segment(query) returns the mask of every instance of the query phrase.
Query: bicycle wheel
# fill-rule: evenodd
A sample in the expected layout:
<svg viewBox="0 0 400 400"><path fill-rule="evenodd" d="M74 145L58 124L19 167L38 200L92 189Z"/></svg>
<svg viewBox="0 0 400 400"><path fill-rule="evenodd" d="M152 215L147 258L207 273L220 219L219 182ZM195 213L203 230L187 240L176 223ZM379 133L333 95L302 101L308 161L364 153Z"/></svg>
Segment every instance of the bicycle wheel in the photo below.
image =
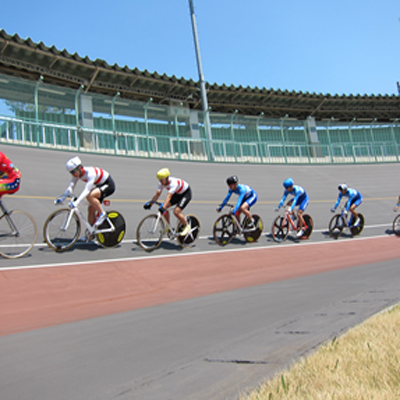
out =
<svg viewBox="0 0 400 400"><path fill-rule="evenodd" d="M229 243L235 235L235 225L232 216L226 214L219 217L214 224L213 231L213 236L215 240L219 245L223 246Z"/></svg>
<svg viewBox="0 0 400 400"><path fill-rule="evenodd" d="M191 228L189 233L185 236L177 236L177 240L180 245L185 248L186 247L193 247L200 235L201 227L200 222L196 216L192 215L188 215L187 214L186 219ZM183 228L183 224L179 222L178 226L177 227L177 232L181 232Z"/></svg>
<svg viewBox="0 0 400 400"><path fill-rule="evenodd" d="M123 240L125 233L126 226L125 221L123 217L119 212L115 211L111 211L106 214L108 218L113 225L115 229L113 232L100 232L96 234L96 239L98 243L102 246L106 248L115 247ZM98 230L107 229L111 227L107 219L98 227Z"/></svg>
<svg viewBox="0 0 400 400"><path fill-rule="evenodd" d="M79 237L81 229L80 221L78 217L75 213L71 213L71 209L61 209L52 213L47 219L44 225L43 234L44 234L44 238L49 247L58 252L65 251L69 249L75 244Z"/></svg>
<svg viewBox="0 0 400 400"><path fill-rule="evenodd" d="M329 223L329 232L331 237L335 239L336 239L341 235L343 231L346 226L345 218L340 214L335 214L331 219Z"/></svg>
<svg viewBox="0 0 400 400"><path fill-rule="evenodd" d="M137 241L140 247L146 251L151 251L157 248L161 244L164 233L164 221L155 214L153 214L146 217L142 220L138 226L136 234Z"/></svg>
<svg viewBox="0 0 400 400"><path fill-rule="evenodd" d="M18 210L13 210L6 214L0 219L0 254L6 258L12 259L21 257L27 254L31 250L37 239L37 226L32 216L24 211Z"/></svg>
<svg viewBox="0 0 400 400"><path fill-rule="evenodd" d="M358 225L359 226L352 226L351 225L350 230L353 236L355 236L359 235L362 231L364 227L364 218L362 214L358 213L358 218L359 216L360 221Z"/></svg>
<svg viewBox="0 0 400 400"><path fill-rule="evenodd" d="M313 221L311 216L307 214L304 214L303 217L305 222L307 226L307 228L304 232L302 236L299 238L302 240L306 240L310 237L313 230Z"/></svg>
<svg viewBox="0 0 400 400"><path fill-rule="evenodd" d="M284 224L285 218L284 216L278 216L274 221L272 225L271 231L273 239L277 242L281 242L286 239L289 233L289 225L287 221Z"/></svg>
<svg viewBox="0 0 400 400"><path fill-rule="evenodd" d="M247 242L257 242L259 239L262 233L263 227L263 222L260 216L253 214L254 224L256 229L248 232L244 231L244 238L245 238ZM248 223L249 225L249 221L247 218L246 225L246 230Z"/></svg>
<svg viewBox="0 0 400 400"><path fill-rule="evenodd" d="M400 236L400 214L397 216L396 216L393 222L393 231L396 236Z"/></svg>

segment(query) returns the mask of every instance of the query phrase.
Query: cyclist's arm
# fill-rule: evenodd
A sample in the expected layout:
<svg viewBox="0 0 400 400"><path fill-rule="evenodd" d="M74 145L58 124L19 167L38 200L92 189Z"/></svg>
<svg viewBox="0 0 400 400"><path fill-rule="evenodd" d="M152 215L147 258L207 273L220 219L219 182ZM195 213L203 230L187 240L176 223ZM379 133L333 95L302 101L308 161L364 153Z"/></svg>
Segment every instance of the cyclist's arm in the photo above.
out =
<svg viewBox="0 0 400 400"><path fill-rule="evenodd" d="M151 200L152 202L156 202L159 198L162 192L162 190L157 189L156 193L154 195Z"/></svg>
<svg viewBox="0 0 400 400"><path fill-rule="evenodd" d="M281 208L285 201L288 195L288 192L285 190L283 195L281 199L279 205L278 203L278 208Z"/></svg>
<svg viewBox="0 0 400 400"><path fill-rule="evenodd" d="M340 191L336 202L333 208L333 210L337 210L336 209L339 205L343 196L341 192Z"/></svg>
<svg viewBox="0 0 400 400"><path fill-rule="evenodd" d="M225 198L222 203L221 202L220 209L221 209L226 205L230 198L232 194L232 192L229 188L227 196Z"/></svg>
<svg viewBox="0 0 400 400"><path fill-rule="evenodd" d="M66 198L68 196L72 195L73 192L77 182L79 178L77 178L73 177L69 185L64 193L62 197Z"/></svg>

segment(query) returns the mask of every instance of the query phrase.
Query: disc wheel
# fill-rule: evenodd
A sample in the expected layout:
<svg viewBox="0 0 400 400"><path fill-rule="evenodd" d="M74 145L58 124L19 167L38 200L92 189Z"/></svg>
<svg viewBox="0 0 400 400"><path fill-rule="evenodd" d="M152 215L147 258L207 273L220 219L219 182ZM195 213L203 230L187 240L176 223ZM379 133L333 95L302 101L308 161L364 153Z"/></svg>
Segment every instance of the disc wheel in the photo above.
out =
<svg viewBox="0 0 400 400"><path fill-rule="evenodd" d="M305 230L303 234L300 238L302 240L306 240L311 236L313 229L313 221L311 216L307 214L304 214L303 217L304 220L306 225L307 225L307 229Z"/></svg>
<svg viewBox="0 0 400 400"><path fill-rule="evenodd" d="M243 233L245 238L247 242L257 242L259 239L262 233L263 229L263 222L260 216L255 214L253 214L255 229L248 232L246 232L247 226L250 222L247 218L246 220L246 224L244 233Z"/></svg>
<svg viewBox="0 0 400 400"><path fill-rule="evenodd" d="M340 214L335 214L331 219L329 223L329 232L331 237L335 239L336 239L341 235L343 231L346 226L346 223L344 217Z"/></svg>
<svg viewBox="0 0 400 400"><path fill-rule="evenodd" d="M396 236L400 236L400 214L394 219L393 224L393 231Z"/></svg>
<svg viewBox="0 0 400 400"><path fill-rule="evenodd" d="M125 234L126 228L125 221L123 217L119 212L115 211L111 211L107 213L107 217L113 225L115 229L113 232L100 232L96 235L96 239L99 244L104 247L109 248L117 246L123 239ZM105 229L111 227L107 219L99 226L98 230Z"/></svg>
<svg viewBox="0 0 400 400"><path fill-rule="evenodd" d="M274 221L272 225L271 231L273 239L277 242L281 242L286 239L289 233L289 225L287 221L285 223L285 217L283 216L278 216Z"/></svg>
<svg viewBox="0 0 400 400"><path fill-rule="evenodd" d="M233 218L230 215L226 214L219 217L214 224L213 231L213 236L215 240L220 246L224 246L228 244L232 239L235 235L234 230L235 232L235 226Z"/></svg>
<svg viewBox="0 0 400 400"><path fill-rule="evenodd" d="M37 239L37 226L35 221L32 216L24 211L18 210L13 210L6 214L0 220L0 255L6 258L13 259L21 257L27 254L31 250Z"/></svg>
<svg viewBox="0 0 400 400"><path fill-rule="evenodd" d="M155 213L146 217L142 220L138 226L136 234L137 242L142 249L146 251L151 251L157 248L161 244L164 233L164 223Z"/></svg>
<svg viewBox="0 0 400 400"><path fill-rule="evenodd" d="M48 217L44 225L44 231L43 229L44 238L49 247L56 251L60 252L68 250L75 244L79 237L81 229L80 222L78 216L74 213L71 214L71 210L67 209L62 209L54 212Z"/></svg>
<svg viewBox="0 0 400 400"><path fill-rule="evenodd" d="M355 227L356 226L352 226L351 225L350 230L353 236L355 236L359 235L362 231L364 227L364 217L362 214L358 213L358 216L360 220L359 225Z"/></svg>
<svg viewBox="0 0 400 400"><path fill-rule="evenodd" d="M190 227L190 231L189 232L186 236L182 236L178 235L177 240L180 245L185 248L194 246L195 242L196 242L200 235L201 227L200 222L196 216L192 215L187 215L186 220ZM182 231L184 227L182 223L179 223L177 227L177 233L181 232Z"/></svg>

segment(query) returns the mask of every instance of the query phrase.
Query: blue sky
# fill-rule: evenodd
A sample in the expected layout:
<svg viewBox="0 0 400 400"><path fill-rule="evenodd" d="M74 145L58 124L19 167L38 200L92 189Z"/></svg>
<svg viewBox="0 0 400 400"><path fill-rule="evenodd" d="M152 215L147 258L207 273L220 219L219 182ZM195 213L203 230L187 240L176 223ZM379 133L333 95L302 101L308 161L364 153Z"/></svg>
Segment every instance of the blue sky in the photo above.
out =
<svg viewBox="0 0 400 400"><path fill-rule="evenodd" d="M321 0L249 0L245 2L236 0L194 0L204 77L207 82L212 83L327 94L397 94L396 82L400 80L400 0L337 0L333 1ZM198 81L198 75L188 0L155 0L75 1L62 2L38 0L32 1L22 0L2 4L0 28L12 35L17 34L24 39L29 37L35 42L40 42L94 60L98 58L112 64L145 70Z"/></svg>

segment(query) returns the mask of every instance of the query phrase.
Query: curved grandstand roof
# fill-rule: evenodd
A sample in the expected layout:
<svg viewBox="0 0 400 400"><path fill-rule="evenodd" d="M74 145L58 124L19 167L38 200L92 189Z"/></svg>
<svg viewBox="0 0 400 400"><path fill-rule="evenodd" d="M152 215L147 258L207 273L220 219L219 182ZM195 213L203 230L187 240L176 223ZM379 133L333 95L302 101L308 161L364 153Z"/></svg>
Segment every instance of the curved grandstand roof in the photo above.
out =
<svg viewBox="0 0 400 400"><path fill-rule="evenodd" d="M29 38L25 40L16 35L8 35L4 30L0 30L0 73L36 81L43 75L45 83L77 89L83 84L85 92L114 96L118 91L121 98L147 102L151 96L156 104L167 104L183 102L192 109L202 110L200 91L198 82L145 70L131 69L126 66L110 65L105 61L99 59L93 60L52 47L48 47L41 42L36 44ZM232 113L236 110L242 115L258 115L262 113L269 118L280 118L287 117L303 120L310 116L314 117L318 120L328 120L332 117L339 121L352 121L355 117L357 121L368 121L391 122L400 117L400 97L396 95L353 95L345 96L276 90L255 87L229 86L206 83L208 102L213 112Z"/></svg>

